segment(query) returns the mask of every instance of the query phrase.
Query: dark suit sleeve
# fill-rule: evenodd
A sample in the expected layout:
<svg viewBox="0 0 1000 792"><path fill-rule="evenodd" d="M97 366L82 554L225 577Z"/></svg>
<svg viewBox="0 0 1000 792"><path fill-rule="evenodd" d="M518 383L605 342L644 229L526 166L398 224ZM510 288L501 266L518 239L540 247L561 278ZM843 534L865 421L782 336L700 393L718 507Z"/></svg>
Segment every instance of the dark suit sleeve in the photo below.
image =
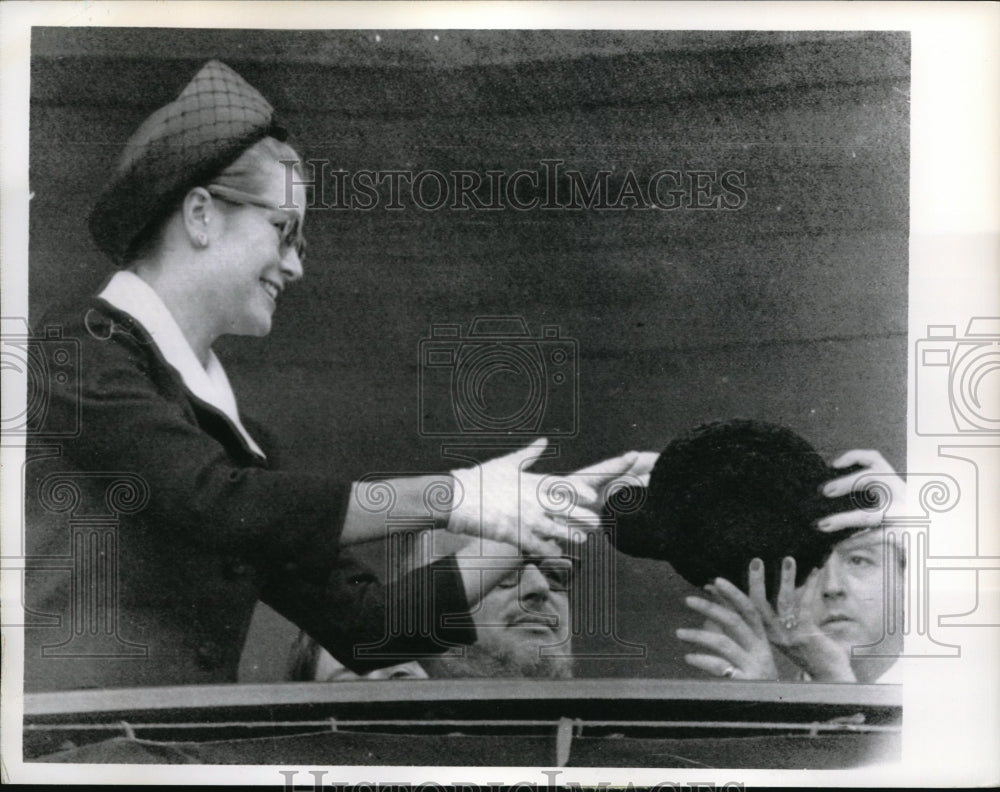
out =
<svg viewBox="0 0 1000 792"><path fill-rule="evenodd" d="M273 571L262 592L262 600L308 633L346 667L359 674L375 669L442 652L453 646L475 643L477 631L468 616L468 605L455 557L447 556L388 583L382 583L371 569L344 552L332 576L290 565Z"/></svg>
<svg viewBox="0 0 1000 792"><path fill-rule="evenodd" d="M115 332L102 337L103 327L75 327L80 344L80 365L64 382L49 382L48 410L65 421L78 414L78 435L64 445L64 459L79 470L136 473L149 492L143 518L159 525L181 545L201 546L212 552L267 562L293 562L329 570L338 556L341 527L349 496L349 487L323 475L283 472L254 461L223 430L208 432L200 423L191 399L175 375L141 336ZM214 420L225 423L220 414Z"/></svg>

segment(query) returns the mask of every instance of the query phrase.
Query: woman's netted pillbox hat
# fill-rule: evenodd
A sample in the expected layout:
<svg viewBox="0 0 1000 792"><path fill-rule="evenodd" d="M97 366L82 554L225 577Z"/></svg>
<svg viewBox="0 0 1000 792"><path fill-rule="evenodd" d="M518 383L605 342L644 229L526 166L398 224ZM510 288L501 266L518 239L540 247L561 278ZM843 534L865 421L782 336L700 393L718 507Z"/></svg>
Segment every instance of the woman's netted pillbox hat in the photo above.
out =
<svg viewBox="0 0 1000 792"><path fill-rule="evenodd" d="M228 66L215 59L203 66L174 101L154 112L129 139L89 218L89 227L96 244L118 265L124 264L132 242L148 227L160 221L165 213L186 190L210 178L233 161L247 148L267 135L284 141L287 133L276 122L273 108L259 92Z"/></svg>

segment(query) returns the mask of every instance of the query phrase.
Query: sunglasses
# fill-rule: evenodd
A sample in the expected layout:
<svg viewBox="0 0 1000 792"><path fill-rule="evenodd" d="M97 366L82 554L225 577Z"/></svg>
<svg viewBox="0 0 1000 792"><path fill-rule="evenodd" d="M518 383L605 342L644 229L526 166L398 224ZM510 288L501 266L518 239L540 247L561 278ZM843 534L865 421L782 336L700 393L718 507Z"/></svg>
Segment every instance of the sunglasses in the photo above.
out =
<svg viewBox="0 0 1000 792"><path fill-rule="evenodd" d="M496 584L502 588L513 588L519 585L523 574L528 565L534 565L547 581L550 590L562 592L568 591L572 580L573 572L573 560L568 557L528 557L523 559L520 567L512 571Z"/></svg>
<svg viewBox="0 0 1000 792"><path fill-rule="evenodd" d="M211 184L204 188L213 196L232 204L258 207L279 213L284 217L284 223L275 227L279 233L279 239L282 251L294 247L300 262L305 260L306 243L302 231L300 215L294 211L277 206L249 193L221 185Z"/></svg>

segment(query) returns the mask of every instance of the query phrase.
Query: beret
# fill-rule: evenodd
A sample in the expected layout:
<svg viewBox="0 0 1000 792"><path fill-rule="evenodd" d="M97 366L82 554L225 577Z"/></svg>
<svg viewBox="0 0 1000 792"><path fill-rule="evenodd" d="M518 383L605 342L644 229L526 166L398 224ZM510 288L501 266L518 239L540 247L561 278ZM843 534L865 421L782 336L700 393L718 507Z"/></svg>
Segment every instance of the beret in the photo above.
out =
<svg viewBox="0 0 1000 792"><path fill-rule="evenodd" d="M117 264L122 265L131 243L149 226L161 220L164 214L186 190L211 177L234 161L247 148L268 135L283 140L287 134L276 122L273 108L262 95L231 68L217 60L211 60L202 67L174 101L155 111L128 140L110 179L103 189L90 215L89 228L96 245Z"/></svg>
<svg viewBox="0 0 1000 792"><path fill-rule="evenodd" d="M670 442L653 467L647 492L621 491L610 496L607 508L616 522L612 536L617 549L631 555L665 560L691 584L701 586L721 576L746 590L748 563L757 556L764 561L769 596L776 594L782 558L792 555L797 561L797 584L801 585L811 570L822 565L834 545L859 529L849 529L827 534L814 529L813 522L829 514L861 508L851 495L831 499L820 493L821 484L860 468L836 469L829 467L809 443L788 428L760 421L735 419L702 425Z"/></svg>

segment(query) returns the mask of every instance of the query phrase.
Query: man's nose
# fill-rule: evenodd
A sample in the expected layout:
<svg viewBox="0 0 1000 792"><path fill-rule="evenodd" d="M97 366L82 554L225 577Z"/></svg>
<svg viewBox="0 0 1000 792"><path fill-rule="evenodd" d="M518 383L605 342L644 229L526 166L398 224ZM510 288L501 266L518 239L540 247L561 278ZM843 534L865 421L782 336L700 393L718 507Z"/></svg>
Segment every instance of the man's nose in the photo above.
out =
<svg viewBox="0 0 1000 792"><path fill-rule="evenodd" d="M548 596L550 589L548 580L536 565L532 563L524 564L521 572L520 581L519 597L523 598Z"/></svg>
<svg viewBox="0 0 1000 792"><path fill-rule="evenodd" d="M823 598L836 598L845 596L845 590L844 571L840 562L836 555L832 555L820 570L820 585Z"/></svg>

